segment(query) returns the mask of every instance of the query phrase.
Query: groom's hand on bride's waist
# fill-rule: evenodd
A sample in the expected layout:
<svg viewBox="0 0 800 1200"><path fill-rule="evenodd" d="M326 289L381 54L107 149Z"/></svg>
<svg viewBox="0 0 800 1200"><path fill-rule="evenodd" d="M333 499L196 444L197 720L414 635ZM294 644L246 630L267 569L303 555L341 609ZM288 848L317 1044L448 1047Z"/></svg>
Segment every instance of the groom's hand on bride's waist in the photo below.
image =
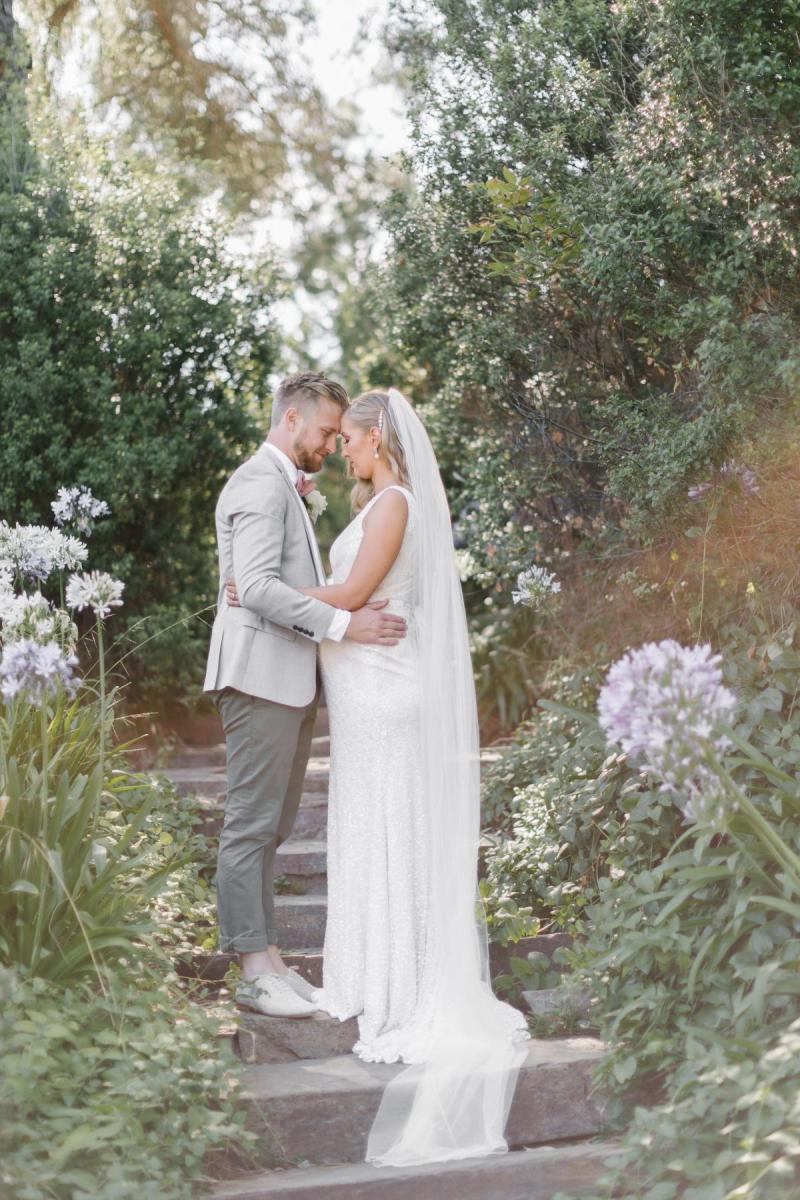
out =
<svg viewBox="0 0 800 1200"><path fill-rule="evenodd" d="M396 645L406 634L406 620L386 611L389 600L372 601L351 614L345 635L346 639L366 644ZM241 607L235 581L228 581L225 587L227 604L231 607Z"/></svg>
<svg viewBox="0 0 800 1200"><path fill-rule="evenodd" d="M387 611L388 599L369 603L352 613L345 635L345 639L367 644L396 645L406 634L406 620Z"/></svg>

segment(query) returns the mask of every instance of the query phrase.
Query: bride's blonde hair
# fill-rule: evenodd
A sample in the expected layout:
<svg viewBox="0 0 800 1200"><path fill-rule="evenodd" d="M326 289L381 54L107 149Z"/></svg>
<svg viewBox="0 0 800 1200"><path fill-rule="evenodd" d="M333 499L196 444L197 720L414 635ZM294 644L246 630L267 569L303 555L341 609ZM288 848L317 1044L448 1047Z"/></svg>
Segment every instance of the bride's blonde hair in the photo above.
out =
<svg viewBox="0 0 800 1200"><path fill-rule="evenodd" d="M357 397L346 410L347 419L365 432L377 427L382 432L378 456L388 463L393 475L399 484L409 488L408 473L403 449L391 417L389 395L380 391L368 391ZM353 513L358 513L374 495L374 485L369 480L358 480L352 492L351 503Z"/></svg>

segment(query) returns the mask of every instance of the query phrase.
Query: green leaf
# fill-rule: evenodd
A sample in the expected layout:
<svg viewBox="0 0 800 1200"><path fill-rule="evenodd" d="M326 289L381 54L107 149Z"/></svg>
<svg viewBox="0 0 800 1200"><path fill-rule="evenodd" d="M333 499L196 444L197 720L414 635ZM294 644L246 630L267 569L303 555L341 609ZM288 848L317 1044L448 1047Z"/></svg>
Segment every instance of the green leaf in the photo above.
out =
<svg viewBox="0 0 800 1200"><path fill-rule="evenodd" d="M6 891L10 893L24 893L34 895L39 895L39 888L30 881L21 879L15 881Z"/></svg>

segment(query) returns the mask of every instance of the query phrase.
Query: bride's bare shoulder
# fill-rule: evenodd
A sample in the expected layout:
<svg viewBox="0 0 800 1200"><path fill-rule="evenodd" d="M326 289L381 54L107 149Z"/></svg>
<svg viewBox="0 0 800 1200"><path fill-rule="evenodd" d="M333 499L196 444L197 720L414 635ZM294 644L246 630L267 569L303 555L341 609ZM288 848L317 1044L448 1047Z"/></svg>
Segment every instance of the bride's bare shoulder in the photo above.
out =
<svg viewBox="0 0 800 1200"><path fill-rule="evenodd" d="M404 528L408 520L410 501L410 493L404 488L391 486L384 489L373 498L369 511L365 516L364 521L365 528L369 525L379 525L383 527Z"/></svg>

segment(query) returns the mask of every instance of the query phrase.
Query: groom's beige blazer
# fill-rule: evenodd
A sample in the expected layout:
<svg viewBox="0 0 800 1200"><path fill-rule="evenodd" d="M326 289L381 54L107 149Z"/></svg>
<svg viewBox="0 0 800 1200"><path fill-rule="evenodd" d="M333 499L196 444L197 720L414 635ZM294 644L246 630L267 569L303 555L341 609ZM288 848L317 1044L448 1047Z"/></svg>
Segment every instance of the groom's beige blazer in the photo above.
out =
<svg viewBox="0 0 800 1200"><path fill-rule="evenodd" d="M296 589L324 585L319 555L300 495L266 444L236 470L223 489L215 511L220 575L217 610L211 637L204 691L217 692L228 687L249 695L295 707L307 706L315 697L317 682L317 644L325 637L338 610L317 599L301 595ZM234 578L242 608L229 607L226 600L225 583Z"/></svg>

